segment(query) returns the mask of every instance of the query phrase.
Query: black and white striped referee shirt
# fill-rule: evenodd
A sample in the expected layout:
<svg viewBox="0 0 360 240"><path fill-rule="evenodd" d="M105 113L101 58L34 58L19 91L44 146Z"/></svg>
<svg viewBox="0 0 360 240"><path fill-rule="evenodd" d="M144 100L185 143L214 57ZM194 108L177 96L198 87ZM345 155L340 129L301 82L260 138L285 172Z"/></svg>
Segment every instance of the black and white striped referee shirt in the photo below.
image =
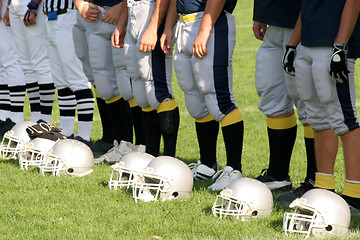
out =
<svg viewBox="0 0 360 240"><path fill-rule="evenodd" d="M76 9L74 4L72 0L43 0L43 10L45 14L49 12L53 12L55 11L59 14L66 13L67 11L67 9Z"/></svg>

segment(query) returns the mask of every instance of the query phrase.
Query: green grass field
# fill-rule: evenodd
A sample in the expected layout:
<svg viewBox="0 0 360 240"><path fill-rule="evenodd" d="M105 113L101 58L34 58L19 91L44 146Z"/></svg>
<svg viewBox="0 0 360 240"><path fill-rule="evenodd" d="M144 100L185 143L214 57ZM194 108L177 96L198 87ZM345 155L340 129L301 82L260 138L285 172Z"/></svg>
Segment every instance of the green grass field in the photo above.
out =
<svg viewBox="0 0 360 240"><path fill-rule="evenodd" d="M145 203L141 202L135 203L130 192L123 190L109 190L107 185L112 170L109 165L101 164L94 166L94 172L82 178L43 176L34 168L27 171L20 169L17 160L0 160L0 239L286 239L282 226L283 211L276 200L271 216L246 222L230 219L218 219L212 215L211 209L217 194L207 190L208 181L195 182L191 199L187 201ZM237 22L237 42L234 57L234 91L237 102L244 118L245 130L243 153L243 174L247 177L256 177L268 164L268 147L266 125L266 118L257 108L259 98L256 93L254 82L255 54L261 42L255 39L252 32L252 0L238 1L235 11ZM180 110L181 118L177 149L177 157L187 163L196 162L199 157L194 122L187 112L182 93L174 77L173 87ZM298 187L305 177L306 163L302 125L298 124L298 135L291 160L290 175L295 187ZM344 178L344 165L342 151L339 150L335 172L337 192L341 194ZM360 218L354 217L351 222L350 233L342 239L360 239ZM218 140L217 155L221 168L225 167L226 159L223 140L220 132ZM95 141L101 137L101 125L99 116L97 111L94 118L92 137ZM52 124L59 126L57 106L55 106ZM302 236L294 236L289 239L302 239ZM358 70L355 79L360 79ZM30 116L26 108L26 118ZM274 192L274 198L280 193Z"/></svg>

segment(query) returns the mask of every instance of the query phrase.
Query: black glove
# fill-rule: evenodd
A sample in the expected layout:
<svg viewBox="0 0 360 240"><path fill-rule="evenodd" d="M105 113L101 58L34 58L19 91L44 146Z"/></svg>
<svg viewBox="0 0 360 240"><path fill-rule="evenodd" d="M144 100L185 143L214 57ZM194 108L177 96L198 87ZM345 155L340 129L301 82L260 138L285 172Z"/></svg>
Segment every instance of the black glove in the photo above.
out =
<svg viewBox="0 0 360 240"><path fill-rule="evenodd" d="M65 136L58 132L46 132L42 134L38 137L41 138L48 139L54 141L60 140L62 139L66 139L66 136Z"/></svg>
<svg viewBox="0 0 360 240"><path fill-rule="evenodd" d="M284 71L289 74L293 76L295 76L294 59L295 59L296 51L296 46L294 46L286 45L286 49L284 55L283 54L282 64Z"/></svg>
<svg viewBox="0 0 360 240"><path fill-rule="evenodd" d="M50 132L54 133L58 133L62 131L62 130L44 122L40 122L42 123L35 124L26 128L26 130L30 138L33 139L42 135L46 133L50 133Z"/></svg>
<svg viewBox="0 0 360 240"><path fill-rule="evenodd" d="M345 44L334 44L333 47L333 51L330 62L330 74L335 83L342 83L348 79L348 74L349 72L347 66L347 45Z"/></svg>

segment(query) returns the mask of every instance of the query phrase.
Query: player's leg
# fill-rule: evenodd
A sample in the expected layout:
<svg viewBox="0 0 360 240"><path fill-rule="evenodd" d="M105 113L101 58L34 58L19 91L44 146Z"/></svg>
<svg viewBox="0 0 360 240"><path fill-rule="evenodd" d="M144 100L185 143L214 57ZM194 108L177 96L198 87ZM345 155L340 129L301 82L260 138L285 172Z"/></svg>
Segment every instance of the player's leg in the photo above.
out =
<svg viewBox="0 0 360 240"><path fill-rule="evenodd" d="M90 34L92 30L92 25L94 24L87 22L77 11L76 16L76 23L73 28L73 35L76 54L80 60L82 64L84 72L89 82L95 87L94 76L93 71L91 67L89 53L89 47L88 43ZM106 152L113 147L113 142L115 138L114 133L110 119L107 109L105 101L101 97L95 89L96 100L98 108L101 121L102 131L103 135L99 140L95 142L92 148L93 152L105 153Z"/></svg>
<svg viewBox="0 0 360 240"><path fill-rule="evenodd" d="M6 78L8 82L10 101L11 104L9 118L6 122L6 124L2 126L1 130L1 134L3 134L10 129L17 123L24 121L23 108L24 106L26 89L25 82L25 78L19 63L18 56L11 29L7 27L3 24L0 25L1 31L2 41L7 45L3 50L3 58L7 60L3 62L3 66L6 73Z"/></svg>
<svg viewBox="0 0 360 240"><path fill-rule="evenodd" d="M55 89L53 82L52 74L51 70L48 50L47 46L46 35L46 27L45 25L47 20L45 15L40 10L37 16L37 23L33 26L24 28L25 35L29 58L30 58L31 62L32 69L34 72L35 81L33 81L35 86L37 85L38 90L33 94L37 94L39 106L41 114L39 118L46 122L51 123L51 116L53 103L54 99ZM28 94L30 92L28 89Z"/></svg>
<svg viewBox="0 0 360 240"><path fill-rule="evenodd" d="M146 96L145 87L145 81L141 78L139 70L139 64L137 60L137 52L139 52L137 43L138 37L135 33L137 33L141 30L139 26L144 27L142 21L138 20L138 16L145 16L145 15L141 6L135 6L130 14L129 12L129 20L131 17L135 18L135 12L137 13L136 17L136 21L128 21L128 30L124 42L124 52L126 64L127 71L131 79L131 81L134 98L136 102L142 110L143 126L143 130L145 135L146 147L146 152L155 156L159 156L159 151L161 136L160 128L158 118L154 113L152 108L150 106Z"/></svg>
<svg viewBox="0 0 360 240"><path fill-rule="evenodd" d="M119 142L122 140L132 142L132 126L130 121L131 117L130 109L128 104L122 97L119 92L116 80L115 68L114 66L112 48L110 38L115 26L110 24L104 23L98 18L94 24L91 32L89 36L89 51L90 63L93 71L96 88L101 98L105 100L108 116L115 134L115 139Z"/></svg>
<svg viewBox="0 0 360 240"><path fill-rule="evenodd" d="M1 63L5 60L1 57L2 56L3 44L0 43L0 130L2 126L5 122L9 115L10 107L9 91L8 86L5 69L4 68Z"/></svg>
<svg viewBox="0 0 360 240"><path fill-rule="evenodd" d="M315 135L313 130L310 126L308 121L304 102L300 97L297 90L295 77L285 73L286 83L289 95L292 99L297 109L298 117L300 121L303 125L304 133L304 140L306 152L306 158L307 162L306 175L304 182L301 183L299 187L291 191L282 194L277 197L278 201L286 204L290 203L297 198L301 197L306 191L313 189L315 182L315 174L317 170L316 165L315 148L315 144L314 139ZM301 49L301 45L297 50L299 56Z"/></svg>
<svg viewBox="0 0 360 240"><path fill-rule="evenodd" d="M340 84L336 84L337 89L343 110L343 111L348 113L346 116L345 121L349 127L349 132L342 135L341 139L343 147L345 162L346 179L344 184L344 188L342 193L342 197L346 200L350 207L352 214L359 215L360 213L360 174L358 170L360 166L359 167L360 147L360 131L359 124L357 118L356 111L355 84L354 73L355 59L348 59L349 81L344 81L346 82Z"/></svg>
<svg viewBox="0 0 360 240"><path fill-rule="evenodd" d="M55 33L56 29L56 21L48 21L46 25L48 36L49 43L48 45L48 49L50 60L50 64L53 75L53 79L55 87L58 91L58 98L60 127L62 130L62 134L68 137L74 137L74 130L76 107L76 101L75 96L72 90L68 86L65 77L61 62L56 45L56 37Z"/></svg>
<svg viewBox="0 0 360 240"><path fill-rule="evenodd" d="M130 126L129 125L131 132L134 127L135 137L135 144L138 145L140 144L145 145L146 142L143 127L142 112L134 97L133 90L131 84L131 80L129 75L127 71L125 56L125 52L123 48L112 48L113 58L116 74L116 80L119 92L125 100L129 103L131 111L132 118L132 122Z"/></svg>
<svg viewBox="0 0 360 240"><path fill-rule="evenodd" d="M100 117L101 121L102 131L102 135L101 139L100 139L94 143L93 148L92 147L93 152L100 152L104 153L106 152L113 147L113 141L115 140L115 136L110 118L110 115L107 110L106 103L97 92L95 88L95 90L96 100Z"/></svg>
<svg viewBox="0 0 360 240"><path fill-rule="evenodd" d="M41 116L40 115L41 111L40 105L39 88L36 75L30 54L29 44L29 39L33 35L27 36L34 28L36 34L37 26L31 26L29 31L22 21L23 16L19 16L17 12L11 7L10 14L11 28L13 35L13 39L15 43L19 59L20 65L23 71L25 78L26 86L29 99L30 108L31 114L31 121L35 122L39 120Z"/></svg>
<svg viewBox="0 0 360 240"><path fill-rule="evenodd" d="M306 107L306 111L310 125L315 130L315 147L317 171L315 178L315 187L318 187L328 189L335 189L335 176L333 175L335 160L337 154L338 144L338 139L331 127L331 118L326 108L326 103L333 102L330 92L334 92L334 86L331 86L331 80L328 71L328 63L325 64L325 58L329 59L331 56L324 55L322 50L304 47L300 54L299 58L295 63L297 87L301 98L304 102Z"/></svg>
<svg viewBox="0 0 360 240"><path fill-rule="evenodd" d="M8 47L6 42L4 41L0 41L0 129L1 129L3 125L9 117L10 111L10 102L9 91L7 74L3 65L4 62L8 60L4 58L4 53ZM3 35L2 32L6 29L1 27L0 27L0 34Z"/></svg>
<svg viewBox="0 0 360 240"><path fill-rule="evenodd" d="M132 120L134 129L135 137L135 144L138 145L146 145L146 139L143 126L143 112L142 110L136 102L134 98L132 98L129 102L130 107L132 116Z"/></svg>
<svg viewBox="0 0 360 240"><path fill-rule="evenodd" d="M293 103L288 91L283 69L281 65L281 60L283 53L283 44L291 33L291 29L287 29L273 26L269 26L263 42L258 51L256 57L256 64L255 81L257 92L261 99L258 106L262 113L267 116L267 130L268 134L270 155L268 169L261 175L256 178L264 182L272 190L287 189L291 189L292 186L289 175L289 169L291 156L297 133L297 126L296 119L293 108Z"/></svg>
<svg viewBox="0 0 360 240"><path fill-rule="evenodd" d="M221 123L227 158L227 163L222 174L213 185L209 187L211 190L216 191L223 189L230 181L242 177L241 168L241 160L244 129L242 116L237 106L233 95L232 88L233 73L232 72L232 57L235 45L236 32L234 15L226 14L219 17L212 30L207 45L207 49L208 55L204 58L200 60L194 57L192 59L193 70L197 85L200 91L204 96L206 104L211 114L215 120ZM197 17L201 18L199 15Z"/></svg>
<svg viewBox="0 0 360 240"><path fill-rule="evenodd" d="M191 60L191 46L187 46L189 51L184 51L186 47L185 44L187 39L182 39L181 36L185 36L180 33L179 36L178 43L183 45L181 48L177 48L174 57L174 66L178 82L180 87L184 93L186 107L189 113L195 120L195 124L200 155L200 159L195 163L190 164L193 174L194 179L200 180L205 179L211 179L217 173L218 169L216 151L219 128L219 123L213 119L206 106L204 96L202 95L197 87L192 71ZM182 49L180 53L178 49ZM188 54L184 53L188 52Z"/></svg>
<svg viewBox="0 0 360 240"><path fill-rule="evenodd" d="M164 155L175 156L177 136L180 119L178 107L171 89L171 74L172 62L171 58L165 56L160 49L156 48L150 55L150 62L142 63L142 60L140 64L144 68L139 70L141 71L146 68L151 69L152 76L148 76L145 86L148 100L151 106L157 110L161 134L164 141Z"/></svg>
<svg viewBox="0 0 360 240"><path fill-rule="evenodd" d="M172 60L171 56L166 56L162 50L161 50L159 42L158 42L153 51L144 53L137 50L137 58L139 66L140 77L145 80L146 97L150 105L153 109L157 110L161 133L164 141L164 155L175 156L177 136L179 124L179 110L173 94L171 86L172 68ZM158 31L158 41L159 41L163 28L164 24L163 22ZM155 4L150 4L150 12L152 12L153 6ZM148 23L150 17L147 20Z"/></svg>
<svg viewBox="0 0 360 240"><path fill-rule="evenodd" d="M54 25L52 29L53 42L55 45L59 59L59 62L62 66L66 82L71 90L73 91L76 98L76 104L78 116L78 139L90 145L91 145L90 140L92 125L92 118L93 114L94 100L90 85L83 71L81 62L76 55L72 33L72 29L76 21L75 10L68 10L67 14L58 15L58 19L49 24Z"/></svg>

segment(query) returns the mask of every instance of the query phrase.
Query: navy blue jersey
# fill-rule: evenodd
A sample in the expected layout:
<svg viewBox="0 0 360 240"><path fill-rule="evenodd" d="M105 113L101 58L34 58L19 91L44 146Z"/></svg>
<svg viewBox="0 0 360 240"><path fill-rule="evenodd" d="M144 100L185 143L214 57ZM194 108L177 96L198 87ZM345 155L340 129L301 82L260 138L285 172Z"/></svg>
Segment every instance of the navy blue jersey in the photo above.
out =
<svg viewBox="0 0 360 240"><path fill-rule="evenodd" d="M189 14L204 11L205 9L206 4L207 0L177 0L177 13L182 14ZM237 1L238 0L226 0L226 2L223 10L232 13L236 5Z"/></svg>
<svg viewBox="0 0 360 240"><path fill-rule="evenodd" d="M99 6L108 6L110 7L118 4L122 2L124 0L94 0L94 3Z"/></svg>
<svg viewBox="0 0 360 240"><path fill-rule="evenodd" d="M261 22L268 25L273 25L278 27L293 28L295 27L300 11L301 4L301 0L254 0L253 21Z"/></svg>
<svg viewBox="0 0 360 240"><path fill-rule="evenodd" d="M351 58L360 58L360 16L359 14L358 19L355 28L350 39L348 43L348 57Z"/></svg>
<svg viewBox="0 0 360 240"><path fill-rule="evenodd" d="M328 46L332 46L336 37L338 31L343 8L346 0L303 0L301 8L301 37L302 45L310 47Z"/></svg>
<svg viewBox="0 0 360 240"><path fill-rule="evenodd" d="M338 33L342 12L346 0L303 0L301 10L302 17L301 18L302 23L301 32L301 39L302 45L310 47L332 46ZM360 57L360 19L358 19L355 29L348 43L349 50L348 55L349 58L355 58Z"/></svg>

